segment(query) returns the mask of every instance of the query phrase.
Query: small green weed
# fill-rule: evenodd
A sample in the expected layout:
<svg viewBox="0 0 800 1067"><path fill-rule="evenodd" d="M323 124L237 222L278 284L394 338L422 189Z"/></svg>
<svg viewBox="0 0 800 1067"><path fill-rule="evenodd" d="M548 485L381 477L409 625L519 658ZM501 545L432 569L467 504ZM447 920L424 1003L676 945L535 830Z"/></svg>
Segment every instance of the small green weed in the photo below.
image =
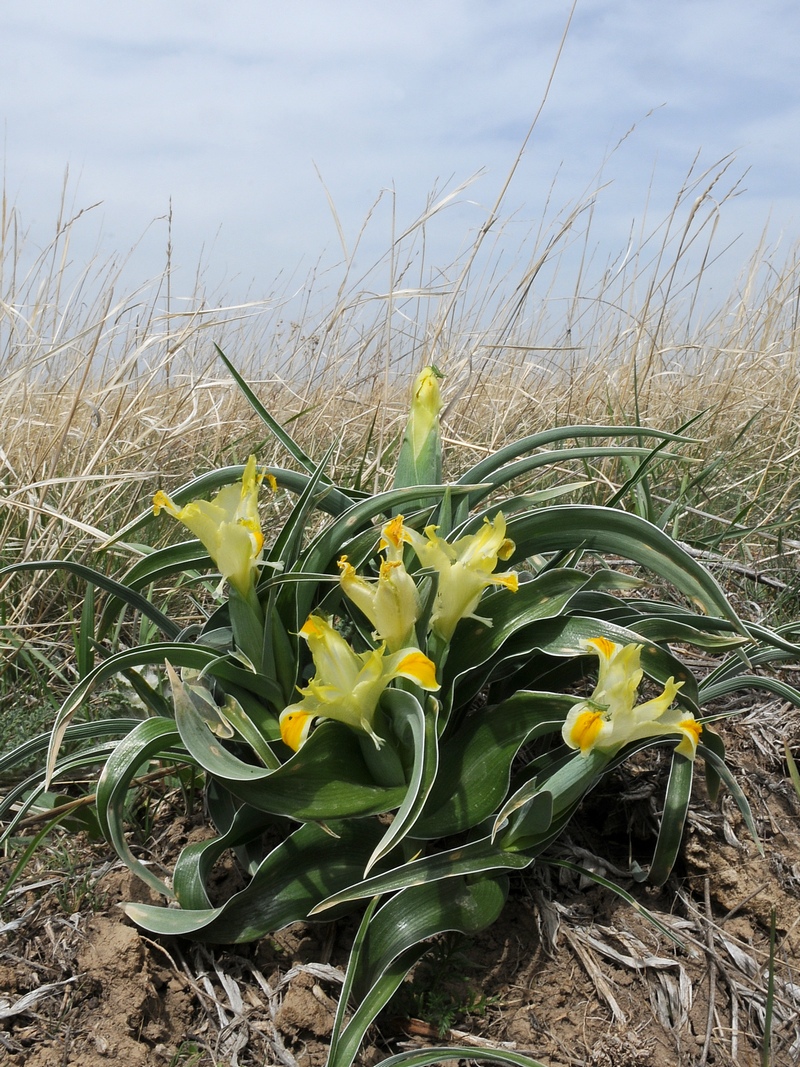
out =
<svg viewBox="0 0 800 1067"><path fill-rule="evenodd" d="M459 934L446 934L436 942L429 956L417 968L412 979L401 988L391 1010L395 1014L419 1019L429 1024L436 1032L439 1039L444 1038L454 1025L468 1017L484 1018L489 1008L501 1001L501 996L488 996L477 989L466 972L477 969L465 951L469 941Z"/></svg>

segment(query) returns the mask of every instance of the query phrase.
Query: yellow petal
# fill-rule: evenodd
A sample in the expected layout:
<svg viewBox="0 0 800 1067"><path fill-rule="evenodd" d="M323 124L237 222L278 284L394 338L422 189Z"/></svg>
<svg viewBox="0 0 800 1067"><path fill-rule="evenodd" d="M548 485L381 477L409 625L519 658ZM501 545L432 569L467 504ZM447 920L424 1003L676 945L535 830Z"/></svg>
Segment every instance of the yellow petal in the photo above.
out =
<svg viewBox="0 0 800 1067"><path fill-rule="evenodd" d="M153 499L153 513L157 516L162 508L168 511L175 516L179 510L168 495L160 489L155 495Z"/></svg>
<svg viewBox="0 0 800 1067"><path fill-rule="evenodd" d="M702 725L691 716L682 720L677 727L681 732L684 735L680 743L676 748L677 752L685 757L693 760L696 754L696 750L702 733Z"/></svg>
<svg viewBox="0 0 800 1067"><path fill-rule="evenodd" d="M322 619L318 616L312 614L308 618L299 632L299 634L305 638L314 637L320 637L324 634L325 630Z"/></svg>
<svg viewBox="0 0 800 1067"><path fill-rule="evenodd" d="M307 738L314 716L306 712L287 710L280 715L280 725L281 737L285 744L294 751L298 751L302 744Z"/></svg>
<svg viewBox="0 0 800 1067"><path fill-rule="evenodd" d="M391 549L402 552L404 540L404 529L403 525L404 517L401 515L397 515L388 523L382 528L382 536L379 545L379 550Z"/></svg>
<svg viewBox="0 0 800 1067"><path fill-rule="evenodd" d="M586 644L594 647L595 650L606 659L610 658L614 652L619 646L612 641L602 636L586 640Z"/></svg>
<svg viewBox="0 0 800 1067"><path fill-rule="evenodd" d="M434 663L420 651L413 651L402 658L395 669L397 674L417 681L420 686L426 690L433 691L441 688L436 680Z"/></svg>
<svg viewBox="0 0 800 1067"><path fill-rule="evenodd" d="M604 722L603 714L596 710L586 709L577 715L569 732L569 742L576 748L580 748L582 754L586 754L594 745L601 730Z"/></svg>

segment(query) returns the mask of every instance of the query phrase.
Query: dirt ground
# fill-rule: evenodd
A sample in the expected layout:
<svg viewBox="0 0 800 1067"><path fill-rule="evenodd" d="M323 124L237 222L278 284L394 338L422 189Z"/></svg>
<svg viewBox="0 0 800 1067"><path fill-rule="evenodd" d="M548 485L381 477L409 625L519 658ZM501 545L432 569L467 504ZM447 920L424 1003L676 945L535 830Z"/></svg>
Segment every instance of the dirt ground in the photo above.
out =
<svg viewBox="0 0 800 1067"><path fill-rule="evenodd" d="M704 1067L800 1064L800 804L788 777L782 743L800 746L800 712L764 700L722 727L731 762L752 806L765 855L760 855L729 795L712 807L698 783L679 865L662 891L633 882L625 873L634 859L646 863L667 768L663 754L636 769L624 768L593 795L554 854L618 883L675 935L680 947L655 928L636 905L564 867L541 864L515 879L503 916L491 929L469 943L445 937L372 1029L359 1062L365 1065L405 1048L458 1043L474 1047L477 1062L485 1045L500 1045L536 1057L549 1067ZM148 891L102 847L71 840L72 875L63 876L63 852L40 851L10 895L0 918L0 1061L18 1067L103 1067L110 1063L204 1067L273 1064L312 1067L323 1064L353 923L295 926L253 945L212 950L180 940L155 941L137 932L118 908L119 901L148 899ZM770 929L775 910L771 1059L762 1059L770 975ZM198 828L174 818L166 835L179 843ZM596 841L614 854L594 856Z"/></svg>

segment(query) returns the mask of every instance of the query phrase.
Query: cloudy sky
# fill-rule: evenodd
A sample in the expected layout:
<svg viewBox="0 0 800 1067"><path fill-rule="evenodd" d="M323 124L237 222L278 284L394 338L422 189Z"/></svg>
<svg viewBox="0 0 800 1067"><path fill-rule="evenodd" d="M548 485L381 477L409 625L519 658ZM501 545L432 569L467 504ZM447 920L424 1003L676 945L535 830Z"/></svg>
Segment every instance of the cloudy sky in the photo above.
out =
<svg viewBox="0 0 800 1067"><path fill-rule="evenodd" d="M272 292L276 277L300 278L316 263L351 254L363 222L377 202L357 255L366 267L421 212L431 197L481 174L431 226L425 253L431 266L449 264L484 222L539 107L572 0L403 0L392 5L371 0L132 0L28 0L2 6L0 92L6 197L18 210L30 250L47 245L53 234L66 167L70 211L91 207L76 229L71 251L75 262L134 251L127 271L135 284L157 275L164 263L170 201L176 284L191 290L199 261L208 282L235 298ZM795 0L580 0L546 105L503 205L509 239L521 243L540 221L602 184L592 221L592 239L602 259L624 250L632 225L666 216L694 160L700 170L735 152L728 186L747 171L738 195L723 206L720 241L740 239L728 256L731 272L751 254L766 223L772 238L792 245L800 232L800 7Z"/></svg>

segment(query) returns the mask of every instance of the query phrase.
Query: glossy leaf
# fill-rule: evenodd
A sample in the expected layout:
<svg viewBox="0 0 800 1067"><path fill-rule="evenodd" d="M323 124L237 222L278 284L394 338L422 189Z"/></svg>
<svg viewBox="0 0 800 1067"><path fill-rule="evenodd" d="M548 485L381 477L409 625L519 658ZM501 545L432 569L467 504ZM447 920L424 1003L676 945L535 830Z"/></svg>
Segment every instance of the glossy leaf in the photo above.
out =
<svg viewBox="0 0 800 1067"><path fill-rule="evenodd" d="M408 693L395 689L386 691L382 698L382 705L389 714L396 734L407 733L412 742L413 762L408 787L404 799L380 843L368 860L364 873L365 875L407 835L412 832L429 795L437 773L438 762L437 715L433 712L425 713L418 700Z"/></svg>
<svg viewBox="0 0 800 1067"><path fill-rule="evenodd" d="M197 763L252 807L276 814L285 814L297 819L332 819L363 816L392 810L402 803L406 791L405 787L387 788L376 784L363 757L356 733L348 727L333 721L323 722L312 734L299 751L277 769L273 770L247 763L225 747L194 707L181 702L176 708L176 723L185 746Z"/></svg>
<svg viewBox="0 0 800 1067"><path fill-rule="evenodd" d="M335 1031L332 1037L327 1067L350 1067L368 1027L396 990L408 971L425 950L424 940L449 930L473 935L497 920L505 902L507 890L506 880L482 879L469 883L460 879L446 885L440 882L411 888L398 893L370 918L361 941L355 945L348 972L358 1004L348 1024L340 1034Z"/></svg>
<svg viewBox="0 0 800 1067"><path fill-rule="evenodd" d="M374 821L356 822L333 822L327 829L313 823L304 824L268 854L245 889L231 896L221 907L187 911L132 903L126 904L125 911L134 922L151 932L164 935L180 935L210 943L231 944L251 941L306 917L318 901L357 881L369 853L377 843L381 828Z"/></svg>
<svg viewBox="0 0 800 1067"><path fill-rule="evenodd" d="M649 882L659 887L665 884L674 866L679 852L690 801L694 767L693 762L677 753L673 753L672 761L656 846L648 877Z"/></svg>
<svg viewBox="0 0 800 1067"><path fill-rule="evenodd" d="M51 732L46 768L45 783L49 784L65 731L86 696L93 687L103 681L129 669L150 665L163 665L167 659L177 666L185 666L200 670L218 660L218 653L195 644L173 643L156 643L151 645L141 646L115 654L99 664L85 677L80 681L60 708Z"/></svg>
<svg viewBox="0 0 800 1067"><path fill-rule="evenodd" d="M123 809L132 781L142 766L154 758L181 759L181 754L173 749L180 738L173 722L163 719L149 719L143 721L120 742L108 758L98 783L97 794L97 809L101 828L106 838L129 868L158 893L172 897L174 892L133 854L126 836L123 815Z"/></svg>
<svg viewBox="0 0 800 1067"><path fill-rule="evenodd" d="M175 638L180 631L180 627L153 605L150 601L135 590L86 565L70 560L45 560L16 563L0 569L0 576L17 572L59 570L74 574L122 601L141 613L155 624L167 638Z"/></svg>
<svg viewBox="0 0 800 1067"><path fill-rule="evenodd" d="M617 555L635 561L666 580L708 612L729 619L744 636L748 634L717 582L701 564L681 549L673 539L653 525L635 515L613 509L586 505L554 507L512 518L507 525L508 536L517 544L514 560L523 560L532 555L574 549Z"/></svg>
<svg viewBox="0 0 800 1067"><path fill-rule="evenodd" d="M498 705L485 707L467 718L460 729L440 744L442 772L436 780L422 815L413 828L412 836L422 840L449 836L475 826L496 811L508 791L512 761L523 744L545 734L559 730L575 699L570 695L522 691Z"/></svg>

